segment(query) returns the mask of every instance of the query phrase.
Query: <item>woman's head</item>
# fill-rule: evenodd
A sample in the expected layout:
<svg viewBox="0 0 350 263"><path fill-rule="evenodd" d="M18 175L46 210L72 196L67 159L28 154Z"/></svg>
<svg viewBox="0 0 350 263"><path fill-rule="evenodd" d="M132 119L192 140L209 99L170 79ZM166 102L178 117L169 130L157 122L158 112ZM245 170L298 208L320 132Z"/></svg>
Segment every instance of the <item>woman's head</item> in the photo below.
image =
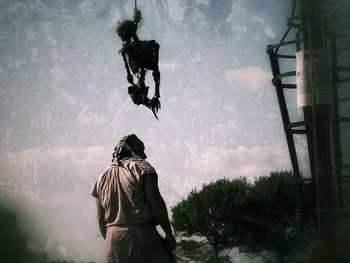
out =
<svg viewBox="0 0 350 263"><path fill-rule="evenodd" d="M115 147L114 150L113 156L113 160L120 160L124 158L131 157L138 157L144 159L148 158L144 151L145 149L143 142L134 134L129 134L131 135L124 136Z"/></svg>

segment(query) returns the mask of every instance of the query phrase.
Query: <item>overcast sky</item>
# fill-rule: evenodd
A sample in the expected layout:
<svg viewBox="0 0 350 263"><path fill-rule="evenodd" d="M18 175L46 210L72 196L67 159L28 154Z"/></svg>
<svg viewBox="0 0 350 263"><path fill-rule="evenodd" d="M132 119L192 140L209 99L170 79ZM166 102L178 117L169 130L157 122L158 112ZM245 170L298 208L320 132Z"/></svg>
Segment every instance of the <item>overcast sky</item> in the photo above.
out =
<svg viewBox="0 0 350 263"><path fill-rule="evenodd" d="M196 187L222 177L235 178L243 175L251 179L278 169L291 169L276 96L271 81L272 76L265 45L277 43L286 29L286 20L291 9L290 0L138 0L144 19L138 34L140 39L156 39L160 46L161 100L162 105L157 122L148 109L133 104L127 93L126 73L120 54L121 43L115 32L116 21L132 17L133 0L74 1L64 0L57 1L41 0L26 1L0 0L0 139L0 194L5 203L18 209L20 222L31 236L31 242L38 248L47 250L54 255L79 260L94 260L101 262L103 242L97 227L94 201L89 192L93 182L110 162L114 146L123 135L134 133L145 143L148 159L158 172L160 189L169 208L174 205ZM296 106L292 116L295 120L302 117ZM149 75L150 94L154 93L154 83ZM289 100L296 104L296 97L292 94Z"/></svg>

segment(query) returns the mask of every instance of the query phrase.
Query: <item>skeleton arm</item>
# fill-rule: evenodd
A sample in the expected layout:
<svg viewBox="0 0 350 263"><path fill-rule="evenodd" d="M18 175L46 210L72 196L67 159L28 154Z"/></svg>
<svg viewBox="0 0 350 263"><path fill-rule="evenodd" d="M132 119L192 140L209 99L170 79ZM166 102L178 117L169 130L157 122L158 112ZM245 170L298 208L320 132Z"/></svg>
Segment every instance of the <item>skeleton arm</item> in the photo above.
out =
<svg viewBox="0 0 350 263"><path fill-rule="evenodd" d="M128 82L134 86L135 86L135 85L133 81L133 77L132 75L127 61L125 48L124 47L121 49L121 53L123 58L124 63L127 73L127 78Z"/></svg>
<svg viewBox="0 0 350 263"><path fill-rule="evenodd" d="M152 74L155 84L155 96L156 98L160 98L160 93L159 89L160 83L160 75L158 63L159 59L159 49L160 47L158 43L156 42L154 43L155 61L155 68Z"/></svg>

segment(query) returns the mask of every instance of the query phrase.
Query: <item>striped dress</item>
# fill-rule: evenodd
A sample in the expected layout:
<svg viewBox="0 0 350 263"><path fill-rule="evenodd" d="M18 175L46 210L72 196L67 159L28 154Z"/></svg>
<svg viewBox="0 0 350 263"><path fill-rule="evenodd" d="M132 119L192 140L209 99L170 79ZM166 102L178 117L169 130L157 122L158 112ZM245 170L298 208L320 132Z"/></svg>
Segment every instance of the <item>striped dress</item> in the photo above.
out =
<svg viewBox="0 0 350 263"><path fill-rule="evenodd" d="M107 230L105 243L106 261L108 263L165 263L169 262L168 256L164 246L162 237L157 233L155 219L152 212L151 207L146 198L144 190L144 176L156 176L154 168L147 162L141 158L131 157L120 160L119 164L114 163L104 171L94 184L92 191L92 195L99 200L105 212L105 219Z"/></svg>

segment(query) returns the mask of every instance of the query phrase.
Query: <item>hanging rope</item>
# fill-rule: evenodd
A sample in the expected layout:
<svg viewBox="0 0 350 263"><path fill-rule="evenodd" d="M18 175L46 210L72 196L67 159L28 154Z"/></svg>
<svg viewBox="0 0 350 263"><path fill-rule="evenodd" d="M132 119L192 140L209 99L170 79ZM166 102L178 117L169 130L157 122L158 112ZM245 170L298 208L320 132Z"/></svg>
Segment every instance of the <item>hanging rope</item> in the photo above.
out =
<svg viewBox="0 0 350 263"><path fill-rule="evenodd" d="M137 24L141 21L142 15L141 17L141 12L137 7L137 0L135 0L135 4L133 12L133 20L135 24Z"/></svg>

